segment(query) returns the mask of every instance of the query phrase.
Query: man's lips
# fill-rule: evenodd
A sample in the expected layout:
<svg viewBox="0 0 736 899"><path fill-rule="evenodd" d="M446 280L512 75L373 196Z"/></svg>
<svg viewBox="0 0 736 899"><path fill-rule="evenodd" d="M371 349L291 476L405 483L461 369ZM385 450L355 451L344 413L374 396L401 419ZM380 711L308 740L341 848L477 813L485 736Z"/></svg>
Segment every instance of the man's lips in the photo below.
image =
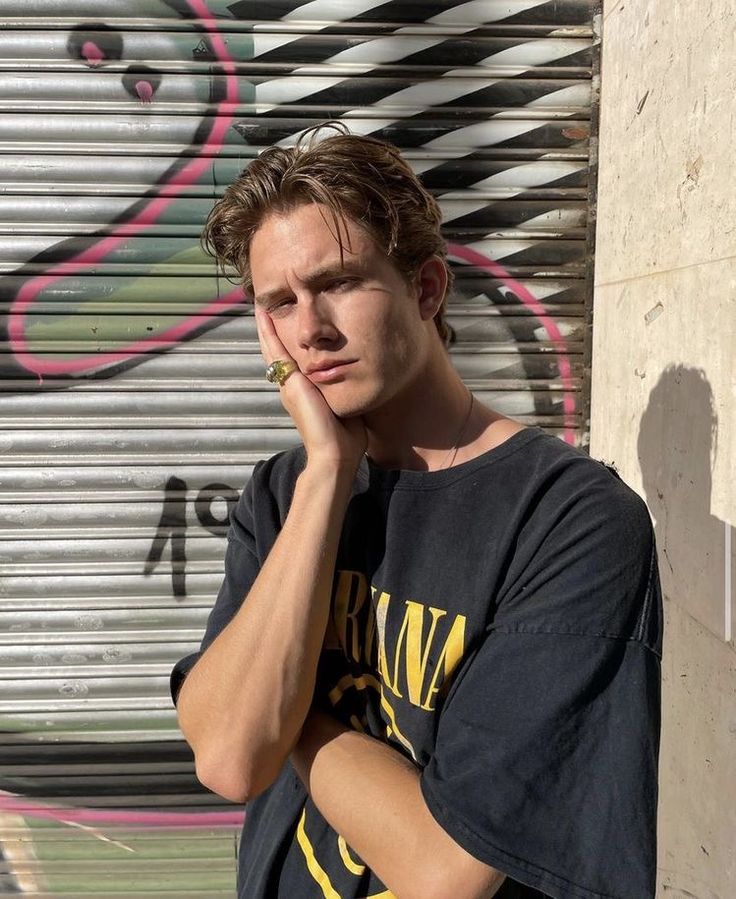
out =
<svg viewBox="0 0 736 899"><path fill-rule="evenodd" d="M333 361L321 363L320 365L307 367L304 373L314 382L325 382L342 375L346 368L357 360L344 360L342 361Z"/></svg>

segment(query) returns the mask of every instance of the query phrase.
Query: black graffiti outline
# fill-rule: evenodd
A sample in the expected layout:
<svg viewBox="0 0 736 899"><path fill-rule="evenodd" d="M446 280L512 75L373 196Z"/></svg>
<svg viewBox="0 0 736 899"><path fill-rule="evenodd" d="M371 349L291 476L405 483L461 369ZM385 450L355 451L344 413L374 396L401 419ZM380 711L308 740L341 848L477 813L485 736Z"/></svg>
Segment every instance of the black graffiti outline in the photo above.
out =
<svg viewBox="0 0 736 899"><path fill-rule="evenodd" d="M181 601L186 597L186 580L187 482L172 474L165 483L162 510L153 540L144 565L143 574L147 577L152 574L162 559L166 543L171 542L171 557L172 589L174 597ZM203 528L215 536L222 537L226 535L233 510L239 498L239 492L228 484L214 482L201 487L194 500L194 509L197 519ZM223 498L227 507L226 519L219 519L212 513L212 503Z"/></svg>

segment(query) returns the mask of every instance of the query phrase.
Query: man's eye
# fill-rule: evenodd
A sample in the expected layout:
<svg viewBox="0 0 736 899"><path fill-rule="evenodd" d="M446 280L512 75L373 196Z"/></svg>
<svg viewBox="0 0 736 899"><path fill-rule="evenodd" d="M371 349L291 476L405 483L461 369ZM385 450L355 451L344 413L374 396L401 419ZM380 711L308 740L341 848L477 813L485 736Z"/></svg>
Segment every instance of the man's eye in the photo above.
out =
<svg viewBox="0 0 736 899"><path fill-rule="evenodd" d="M336 290L341 290L353 285L357 280L354 278L342 278L332 281L329 285L329 289Z"/></svg>
<svg viewBox="0 0 736 899"><path fill-rule="evenodd" d="M296 301L292 298L287 298L269 304L268 311L271 314L278 314L286 312Z"/></svg>

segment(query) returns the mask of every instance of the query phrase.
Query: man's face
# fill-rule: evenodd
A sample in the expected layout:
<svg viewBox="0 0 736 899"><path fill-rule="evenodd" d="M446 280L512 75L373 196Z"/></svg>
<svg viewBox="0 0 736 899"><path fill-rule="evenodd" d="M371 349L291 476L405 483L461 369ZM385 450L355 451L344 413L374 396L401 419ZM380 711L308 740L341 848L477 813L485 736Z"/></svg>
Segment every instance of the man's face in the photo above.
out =
<svg viewBox="0 0 736 899"><path fill-rule="evenodd" d="M421 316L417 288L410 287L372 238L358 225L347 220L347 235L343 231L344 263L341 267L339 246L324 218L332 223L330 212L314 204L306 204L286 213L269 215L250 241L250 263L255 300L270 313L278 336L299 367L320 390L334 412L341 417L361 415L379 408L414 378L426 360L433 323ZM335 369L321 372L311 370L329 363L339 365Z"/></svg>

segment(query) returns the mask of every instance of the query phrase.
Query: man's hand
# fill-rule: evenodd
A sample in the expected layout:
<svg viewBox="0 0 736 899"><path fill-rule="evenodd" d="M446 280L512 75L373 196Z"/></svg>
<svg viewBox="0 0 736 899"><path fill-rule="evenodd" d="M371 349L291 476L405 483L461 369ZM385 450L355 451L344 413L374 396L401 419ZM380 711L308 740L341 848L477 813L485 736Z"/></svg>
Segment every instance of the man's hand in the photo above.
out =
<svg viewBox="0 0 736 899"><path fill-rule="evenodd" d="M342 419L335 415L321 392L297 366L280 388L282 404L294 422L305 445L309 463L326 463L330 466L346 466L355 471L367 447L368 438L362 416ZM254 307L257 328L262 354L267 366L275 360L296 362L289 354L277 334L272 319L268 312L256 303Z"/></svg>

